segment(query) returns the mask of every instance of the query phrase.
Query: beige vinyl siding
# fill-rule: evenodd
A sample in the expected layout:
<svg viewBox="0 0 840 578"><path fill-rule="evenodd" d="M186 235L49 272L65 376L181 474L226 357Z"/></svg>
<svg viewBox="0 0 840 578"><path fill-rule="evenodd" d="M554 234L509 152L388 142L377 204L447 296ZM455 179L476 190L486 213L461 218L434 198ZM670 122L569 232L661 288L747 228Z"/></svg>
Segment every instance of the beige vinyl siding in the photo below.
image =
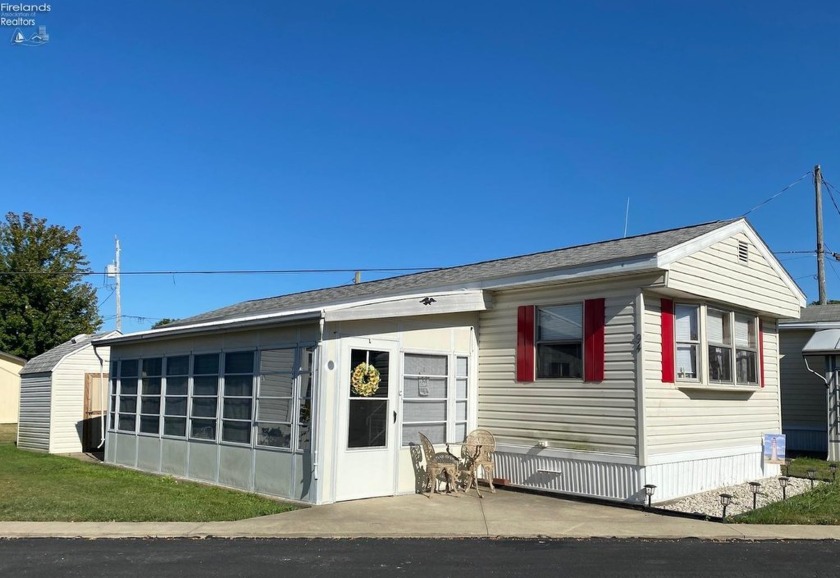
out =
<svg viewBox="0 0 840 578"><path fill-rule="evenodd" d="M659 295L645 293L645 331L643 340L645 355L645 411L646 447L649 456L672 453L758 445L762 433L781 433L781 424L779 406L778 337L775 320L763 319L764 337L764 388L737 386L729 386L723 391L708 389L679 389L678 384L662 383L661 362L662 358L660 300Z"/></svg>
<svg viewBox="0 0 840 578"><path fill-rule="evenodd" d="M802 349L813 334L813 330L781 330L781 387L782 421L785 426L812 426L825 430L827 418L827 396L825 383L817 376L807 371L802 355ZM823 356L809 359L812 369L823 374Z"/></svg>
<svg viewBox="0 0 840 578"><path fill-rule="evenodd" d="M29 374L21 377L20 413L18 428L18 448L49 452L51 372L42 374Z"/></svg>
<svg viewBox="0 0 840 578"><path fill-rule="evenodd" d="M630 455L637 454L634 336L635 332L635 292L632 288L604 291L590 285L588 289L571 289L547 288L495 293L494 309L480 313L478 426L491 430L501 443L531 447L544 439L551 448ZM586 383L580 380L539 379L532 383L516 383L515 378L515 350L517 339L517 310L520 305L547 305L581 302L587 299L605 297L605 380L600 383Z"/></svg>
<svg viewBox="0 0 840 578"><path fill-rule="evenodd" d="M101 369L106 375L109 370L108 347L101 347L96 350L105 362L102 366L91 345L71 353L59 362L53 370L50 446L50 453L73 453L82 451L82 438L81 423L84 417L84 405L85 373L99 373Z"/></svg>
<svg viewBox="0 0 840 578"><path fill-rule="evenodd" d="M800 309L798 298L756 248L745 234L740 233L677 261L670 268L668 287L722 303L726 303L782 317L798 317ZM739 242L748 243L748 259L746 263L739 260Z"/></svg>
<svg viewBox="0 0 840 578"><path fill-rule="evenodd" d="M24 363L14 362L0 356L0 424L18 423L20 388L20 378L19 373Z"/></svg>

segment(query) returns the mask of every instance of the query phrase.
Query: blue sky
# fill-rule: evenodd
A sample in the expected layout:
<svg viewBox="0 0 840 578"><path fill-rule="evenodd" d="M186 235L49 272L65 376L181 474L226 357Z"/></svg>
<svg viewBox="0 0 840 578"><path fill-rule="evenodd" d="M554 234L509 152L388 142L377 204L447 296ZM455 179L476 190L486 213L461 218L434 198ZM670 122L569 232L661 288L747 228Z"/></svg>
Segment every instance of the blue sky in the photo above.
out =
<svg viewBox="0 0 840 578"><path fill-rule="evenodd" d="M835 3L721 2L355 2L56 1L38 22L48 25L49 43L33 47L0 43L3 78L0 188L6 211L29 212L66 227L79 226L92 269L102 271L113 258L113 238L120 236L123 271L332 268L439 267L622 237L628 197L630 235L742 215L820 163L826 180L840 186L838 35L840 8ZM145 329L160 317L182 317L240 301L350 282L353 273L291 275L123 276L124 331ZM815 248L813 188L808 177L748 218L811 299L816 299L815 256L781 253ZM840 253L840 216L826 194L824 202L826 246ZM114 300L102 277L95 277L107 329L114 326ZM840 298L840 262L827 265L829 297Z"/></svg>

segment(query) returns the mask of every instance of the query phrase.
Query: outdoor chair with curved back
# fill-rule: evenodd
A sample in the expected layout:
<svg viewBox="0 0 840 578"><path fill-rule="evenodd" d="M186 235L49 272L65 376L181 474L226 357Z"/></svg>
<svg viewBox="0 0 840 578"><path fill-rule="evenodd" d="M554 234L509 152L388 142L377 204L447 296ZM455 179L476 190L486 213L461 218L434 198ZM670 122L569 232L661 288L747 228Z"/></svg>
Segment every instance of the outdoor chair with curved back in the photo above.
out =
<svg viewBox="0 0 840 578"><path fill-rule="evenodd" d="M441 473L445 474L447 481L447 490L452 482L457 492L457 482L460 466L459 461L457 457L447 452L436 452L432 443L424 434L418 433L426 462L426 486L431 485L430 494L438 492L438 477Z"/></svg>
<svg viewBox="0 0 840 578"><path fill-rule="evenodd" d="M478 484L478 469L482 468L487 481L490 487L491 492L496 492L493 483L494 467L492 455L496 448L495 438L491 432L483 429L476 429L469 433L462 447L462 455L465 459L468 475L465 493L474 485L479 496L481 496Z"/></svg>

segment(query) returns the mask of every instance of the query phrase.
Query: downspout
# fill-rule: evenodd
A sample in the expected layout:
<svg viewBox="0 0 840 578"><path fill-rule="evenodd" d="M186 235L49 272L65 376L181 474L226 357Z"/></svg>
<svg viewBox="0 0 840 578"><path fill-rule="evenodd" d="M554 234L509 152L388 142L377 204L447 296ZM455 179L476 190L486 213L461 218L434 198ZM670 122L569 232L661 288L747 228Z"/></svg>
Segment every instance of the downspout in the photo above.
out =
<svg viewBox="0 0 840 578"><path fill-rule="evenodd" d="M313 460L312 467L313 471L314 491L315 496L313 502L318 503L320 491L319 482L319 446L321 437L318 433L322 423L321 390L322 373L321 369L322 357L323 338L325 326L325 311L321 309L319 321L319 333L315 355L315 361L313 369L317 368L317 372L313 372L313 409L317 410L312 413L313 417L317 416L317 420L312 419L314 422L311 427Z"/></svg>
<svg viewBox="0 0 840 578"><path fill-rule="evenodd" d="M808 362L807 357L803 355L803 360L805 364L807 371L815 375L821 379L828 388L829 385L829 380L825 376L810 368Z"/></svg>
<svg viewBox="0 0 840 578"><path fill-rule="evenodd" d="M100 400L104 409L100 416L100 434L101 440L96 449L103 448L105 441L105 419L108 413L107 409L108 407L107 398L109 387L108 389L101 387L104 382L104 359L100 356L96 345L93 345L94 352L100 363L100 391L105 393L105 399Z"/></svg>

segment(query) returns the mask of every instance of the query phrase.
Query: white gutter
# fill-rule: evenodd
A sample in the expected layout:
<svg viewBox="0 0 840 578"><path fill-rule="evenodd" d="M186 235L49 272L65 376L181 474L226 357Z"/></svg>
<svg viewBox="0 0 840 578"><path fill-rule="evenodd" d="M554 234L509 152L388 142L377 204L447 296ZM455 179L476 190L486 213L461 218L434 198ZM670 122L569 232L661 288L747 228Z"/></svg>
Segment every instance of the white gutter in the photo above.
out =
<svg viewBox="0 0 840 578"><path fill-rule="evenodd" d="M96 344L92 344L93 346L94 353L99 360L100 364L100 392L104 392L105 399L99 399L103 403L102 407L105 409L100 416L100 434L101 440L96 449L98 449L104 446L105 440L105 420L108 414L109 405L108 402L108 397L110 386L110 380L107 388L103 388L104 380L104 359L99 354Z"/></svg>

